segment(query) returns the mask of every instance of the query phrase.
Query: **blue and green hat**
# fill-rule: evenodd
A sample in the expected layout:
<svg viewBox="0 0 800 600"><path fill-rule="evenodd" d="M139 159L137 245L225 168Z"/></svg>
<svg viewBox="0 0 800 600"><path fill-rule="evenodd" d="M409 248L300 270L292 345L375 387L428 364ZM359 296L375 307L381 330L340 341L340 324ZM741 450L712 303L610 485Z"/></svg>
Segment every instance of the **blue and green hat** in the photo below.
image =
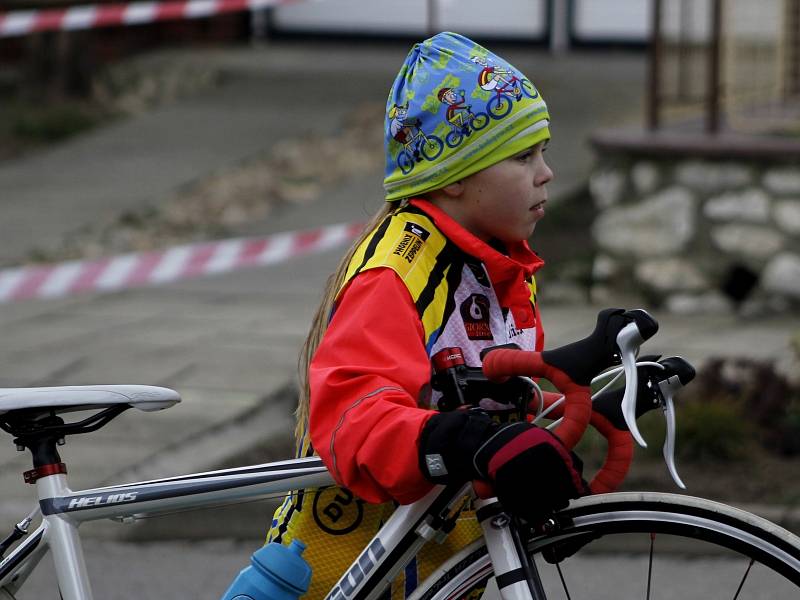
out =
<svg viewBox="0 0 800 600"><path fill-rule="evenodd" d="M510 64L473 41L456 33L444 32L413 46L394 82L387 101L385 128L385 145L386 163L384 185L387 201L410 197L443 187L494 164L549 138L549 114L545 102L531 81Z"/></svg>

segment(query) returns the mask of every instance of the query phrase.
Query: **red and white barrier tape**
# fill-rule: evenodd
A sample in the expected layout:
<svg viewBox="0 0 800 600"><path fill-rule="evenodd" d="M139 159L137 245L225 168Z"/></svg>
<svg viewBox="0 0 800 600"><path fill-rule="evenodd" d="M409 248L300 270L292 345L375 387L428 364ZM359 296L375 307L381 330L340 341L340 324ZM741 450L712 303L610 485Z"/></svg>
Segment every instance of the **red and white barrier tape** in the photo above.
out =
<svg viewBox="0 0 800 600"><path fill-rule="evenodd" d="M0 12L0 38L25 35L36 32L62 30L69 31L121 25L137 25L159 21L200 18L226 13L253 10L293 3L299 0L168 0L163 2L151 1L124 3L76 6L60 9L24 10L9 12Z"/></svg>
<svg viewBox="0 0 800 600"><path fill-rule="evenodd" d="M0 303L29 299L57 298L87 292L109 292L134 287L162 284L198 276L218 274L248 267L263 266L279 263L296 256L329 250L353 239L363 229L364 223L334 225L312 230L276 234L262 238L243 238L179 246L162 251L128 254L98 260L72 261L52 265L30 266L0 270Z"/></svg>

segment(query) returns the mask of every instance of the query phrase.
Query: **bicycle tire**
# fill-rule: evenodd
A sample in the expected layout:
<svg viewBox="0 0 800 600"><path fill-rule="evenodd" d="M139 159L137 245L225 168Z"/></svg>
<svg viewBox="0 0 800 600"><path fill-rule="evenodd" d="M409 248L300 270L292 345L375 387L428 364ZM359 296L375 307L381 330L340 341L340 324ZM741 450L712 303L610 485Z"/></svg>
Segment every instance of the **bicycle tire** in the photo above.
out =
<svg viewBox="0 0 800 600"><path fill-rule="evenodd" d="M488 125L490 120L488 114L483 112L475 113L470 123L471 128L476 131L480 131Z"/></svg>
<svg viewBox="0 0 800 600"><path fill-rule="evenodd" d="M521 89L523 94L529 98L534 99L539 98L539 92L535 87L530 80L526 79L521 79Z"/></svg>
<svg viewBox="0 0 800 600"><path fill-rule="evenodd" d="M438 137L430 134L421 146L421 152L423 157L429 161L435 160L442 152L445 146L444 142Z"/></svg>
<svg viewBox="0 0 800 600"><path fill-rule="evenodd" d="M512 109L513 101L504 94L499 94L492 97L487 103L486 108L489 116L497 120L504 118L510 113Z"/></svg>
<svg viewBox="0 0 800 600"><path fill-rule="evenodd" d="M659 536L683 542L682 552L723 552L747 562L751 559L768 568L775 577L773 584L782 590L775 595L768 589L761 598L800 598L800 538L767 520L741 510L700 498L660 493L634 493L630 492L590 496L574 502L557 516L561 526L547 533L534 536L527 546L541 572L557 568L544 562L541 555L570 539L581 547L576 557L616 536L640 535L650 537L655 534L656 544L662 541ZM493 571L486 547L482 538L461 551L450 559L420 585L409 600L437 600L476 599L481 597L484 589L492 589ZM567 597L552 572L549 578L556 584L548 586L548 599ZM683 590L670 597L705 598L707 594L689 595ZM573 600L582 600L581 590L569 589L569 597ZM597 589L590 587L586 597L598 598ZM687 586L689 581L671 581L670 585ZM614 597L630 597L615 589ZM565 568L573 558L569 557L559 565ZM629 553L634 549L627 544L622 551ZM768 573L756 571L756 576L763 577ZM612 576L604 571L601 576L608 578ZM704 577L712 574L701 570Z"/></svg>
<svg viewBox="0 0 800 600"><path fill-rule="evenodd" d="M398 154L397 159L397 164L403 174L408 174L414 169L415 161L413 157L408 151L404 149Z"/></svg>
<svg viewBox="0 0 800 600"><path fill-rule="evenodd" d="M450 148L456 148L463 141L464 135L457 131L449 131L445 137L445 141L446 145Z"/></svg>

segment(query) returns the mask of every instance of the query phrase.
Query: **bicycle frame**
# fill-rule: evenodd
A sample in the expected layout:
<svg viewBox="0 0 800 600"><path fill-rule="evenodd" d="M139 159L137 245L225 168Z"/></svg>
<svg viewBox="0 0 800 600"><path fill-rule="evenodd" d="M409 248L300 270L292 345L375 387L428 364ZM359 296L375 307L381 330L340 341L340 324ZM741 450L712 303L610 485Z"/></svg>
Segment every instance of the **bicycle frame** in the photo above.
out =
<svg viewBox="0 0 800 600"><path fill-rule="evenodd" d="M43 521L39 527L0 563L0 590L16 591L48 549L52 549L58 582L64 600L91 600L92 593L83 557L78 527L83 522L107 519L126 521L182 509L214 506L246 500L257 500L307 488L334 485L334 481L318 457L311 457L71 492L64 473L40 478L36 484ZM470 492L471 485L457 487L436 486L429 494L414 504L399 507L352 564L328 595L328 600L375 600L429 539L446 535L442 531L447 515L455 516L463 497Z"/></svg>
<svg viewBox="0 0 800 600"><path fill-rule="evenodd" d="M182 509L204 507L281 495L297 490L330 486L335 483L319 457L311 457L72 492L68 486L66 472L55 448L68 429L70 433L92 431L122 412L129 405L117 402L115 406L109 407L87 419L67 425L42 422L37 436L19 438L16 442L32 451L36 468L26 473L26 480L35 481L43 524L0 563L0 591L15 592L48 548L52 548L60 592L65 600L92 600L92 594L77 528L83 522L108 518L122 521ZM327 595L325 600L379 600L387 586L429 540L444 540L464 505L465 496L476 499L471 483L436 487L416 503L399 507L356 558ZM540 600L545 597L536 567L527 554L515 520L505 513L496 498L480 498L475 505L501 600ZM536 353L520 355L509 349L499 349L485 357L483 368L500 375L511 375L521 367L534 373L541 368L541 356ZM621 353L632 360L637 346L645 339L634 320L617 333L617 342ZM591 404L587 386L578 386L570 381L561 381L567 405L569 397ZM588 424L588 417L577 434L573 418L571 435L577 439ZM607 319L622 309L610 309L600 314ZM508 360L510 351L512 357L523 357L526 362L517 364ZM558 381L568 377L560 371L551 374ZM6 425L5 430L13 433L14 429ZM636 380L636 368L630 376ZM22 409L32 407L21 402Z"/></svg>

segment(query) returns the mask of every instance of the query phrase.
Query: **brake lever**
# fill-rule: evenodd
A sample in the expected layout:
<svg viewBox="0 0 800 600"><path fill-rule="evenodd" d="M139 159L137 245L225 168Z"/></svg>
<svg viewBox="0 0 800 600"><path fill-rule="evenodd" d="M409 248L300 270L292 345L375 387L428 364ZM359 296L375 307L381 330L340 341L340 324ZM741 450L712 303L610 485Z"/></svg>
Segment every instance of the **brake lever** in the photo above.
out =
<svg viewBox="0 0 800 600"><path fill-rule="evenodd" d="M666 424L666 435L663 450L664 458L673 481L682 489L687 489L677 472L675 461L675 446L676 434L675 411L673 397L678 391L694 379L696 372L693 366L687 361L680 357L672 357L659 361L673 374L658 383Z"/></svg>
<svg viewBox="0 0 800 600"><path fill-rule="evenodd" d="M677 374L662 381L658 384L661 395L662 408L666 423L666 434L663 449L663 455L669 472L674 482L682 489L686 489L686 486L678 474L675 461L676 422L673 395L684 386Z"/></svg>
<svg viewBox="0 0 800 600"><path fill-rule="evenodd" d="M646 311L640 308L624 312L624 316L633 320L623 327L617 335L616 340L620 358L626 378L626 385L621 407L624 418L630 432L640 446L648 447L636 424L636 409L638 386L638 381L636 365L636 358L639 348L644 341L652 337L658 330L658 322Z"/></svg>
<svg viewBox="0 0 800 600"><path fill-rule="evenodd" d="M639 431L636 421L636 404L638 388L638 380L636 364L636 354L639 347L644 341L636 322L631 322L621 329L616 338L617 344L620 351L620 359L623 366L626 379L625 389L621 405L622 413L629 431L640 446L647 448L647 444Z"/></svg>

